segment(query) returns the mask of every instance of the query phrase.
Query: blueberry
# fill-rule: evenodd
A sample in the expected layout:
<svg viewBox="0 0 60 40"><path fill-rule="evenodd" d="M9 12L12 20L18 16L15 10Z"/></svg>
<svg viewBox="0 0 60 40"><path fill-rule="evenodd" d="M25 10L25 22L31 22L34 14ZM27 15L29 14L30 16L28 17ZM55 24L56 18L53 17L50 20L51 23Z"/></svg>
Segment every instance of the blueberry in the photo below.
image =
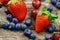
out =
<svg viewBox="0 0 60 40"><path fill-rule="evenodd" d="M7 14L9 14L10 13L8 9L7 8L3 11Z"/></svg>
<svg viewBox="0 0 60 40"><path fill-rule="evenodd" d="M17 18L13 18L12 21L13 23L17 24L19 22Z"/></svg>
<svg viewBox="0 0 60 40"><path fill-rule="evenodd" d="M17 23L15 27L16 30L21 30L21 24L19 23Z"/></svg>
<svg viewBox="0 0 60 40"><path fill-rule="evenodd" d="M28 40L32 40L34 39L30 39Z"/></svg>
<svg viewBox="0 0 60 40"><path fill-rule="evenodd" d="M56 28L55 25L52 24L48 26L47 31L51 33L53 33L54 32Z"/></svg>
<svg viewBox="0 0 60 40"><path fill-rule="evenodd" d="M9 26L8 23L4 22L3 21L2 26L4 29L8 29Z"/></svg>
<svg viewBox="0 0 60 40"><path fill-rule="evenodd" d="M52 12L53 11L53 7L51 6L47 6L48 10L48 11Z"/></svg>
<svg viewBox="0 0 60 40"><path fill-rule="evenodd" d="M50 34L46 34L45 36L45 40L52 40L52 35Z"/></svg>
<svg viewBox="0 0 60 40"><path fill-rule="evenodd" d="M26 25L29 26L32 24L32 20L30 19L26 19L25 22Z"/></svg>
<svg viewBox="0 0 60 40"><path fill-rule="evenodd" d="M27 30L27 25L23 24L21 25L22 27L23 32L26 28Z"/></svg>
<svg viewBox="0 0 60 40"><path fill-rule="evenodd" d="M57 0L51 0L51 3L55 5L57 2Z"/></svg>
<svg viewBox="0 0 60 40"><path fill-rule="evenodd" d="M56 5L56 7L60 9L60 2L57 2Z"/></svg>
<svg viewBox="0 0 60 40"><path fill-rule="evenodd" d="M2 8L2 4L0 4L0 8Z"/></svg>
<svg viewBox="0 0 60 40"><path fill-rule="evenodd" d="M10 14L8 14L7 17L7 18L11 23L13 16Z"/></svg>
<svg viewBox="0 0 60 40"><path fill-rule="evenodd" d="M35 39L36 38L36 34L31 34L30 37L30 39Z"/></svg>
<svg viewBox="0 0 60 40"><path fill-rule="evenodd" d="M30 37L30 36L32 33L32 31L28 29L25 29L24 34L25 36Z"/></svg>
<svg viewBox="0 0 60 40"><path fill-rule="evenodd" d="M15 23L12 23L12 21L9 25L9 29L12 30L16 29L15 28Z"/></svg>

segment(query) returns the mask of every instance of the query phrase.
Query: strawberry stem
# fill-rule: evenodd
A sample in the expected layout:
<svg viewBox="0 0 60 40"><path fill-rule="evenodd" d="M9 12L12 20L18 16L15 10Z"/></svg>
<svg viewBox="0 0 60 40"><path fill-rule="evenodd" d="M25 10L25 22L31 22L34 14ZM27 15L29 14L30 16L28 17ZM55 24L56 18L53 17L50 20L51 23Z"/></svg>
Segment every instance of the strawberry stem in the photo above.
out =
<svg viewBox="0 0 60 40"><path fill-rule="evenodd" d="M47 11L47 7L45 6L40 10L45 11Z"/></svg>

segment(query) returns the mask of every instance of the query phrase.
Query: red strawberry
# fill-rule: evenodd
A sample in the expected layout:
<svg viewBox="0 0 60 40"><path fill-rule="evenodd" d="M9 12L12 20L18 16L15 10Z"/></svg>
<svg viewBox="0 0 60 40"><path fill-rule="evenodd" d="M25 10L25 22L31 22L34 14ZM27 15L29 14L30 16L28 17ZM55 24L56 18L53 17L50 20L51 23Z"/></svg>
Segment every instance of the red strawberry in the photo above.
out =
<svg viewBox="0 0 60 40"><path fill-rule="evenodd" d="M21 21L25 19L27 13L27 7L26 7L26 4L24 3L24 1L21 1L21 0L20 1L17 1L17 0L13 0L9 2L10 4L8 5L8 9L13 16L16 17L17 19ZM21 1L21 2L20 1ZM10 3L11 2L11 3Z"/></svg>
<svg viewBox="0 0 60 40"><path fill-rule="evenodd" d="M36 17L36 21L35 28L36 32L40 32L44 29L48 27L49 24L50 26L51 21L54 21L58 16L53 14L48 11L47 12L47 7L43 6L45 7L41 8L43 9L39 11L37 16Z"/></svg>
<svg viewBox="0 0 60 40"><path fill-rule="evenodd" d="M55 40L60 40L60 34L59 33L55 33L54 35L53 33L52 39Z"/></svg>
<svg viewBox="0 0 60 40"><path fill-rule="evenodd" d="M9 0L0 0L2 4L8 3Z"/></svg>
<svg viewBox="0 0 60 40"><path fill-rule="evenodd" d="M37 16L36 19L36 32L40 32L50 24L50 20L49 20L47 15L40 15L42 16Z"/></svg>

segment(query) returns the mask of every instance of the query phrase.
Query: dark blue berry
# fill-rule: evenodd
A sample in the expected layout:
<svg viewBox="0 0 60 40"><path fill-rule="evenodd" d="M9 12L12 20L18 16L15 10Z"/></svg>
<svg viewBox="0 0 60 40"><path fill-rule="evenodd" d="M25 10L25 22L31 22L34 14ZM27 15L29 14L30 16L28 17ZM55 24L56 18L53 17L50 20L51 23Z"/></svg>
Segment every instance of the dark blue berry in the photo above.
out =
<svg viewBox="0 0 60 40"><path fill-rule="evenodd" d="M52 35L50 34L46 34L45 36L45 40L52 40Z"/></svg>
<svg viewBox="0 0 60 40"><path fill-rule="evenodd" d="M7 18L11 23L13 16L10 14L8 14L7 17Z"/></svg>
<svg viewBox="0 0 60 40"><path fill-rule="evenodd" d="M9 14L10 13L8 9L7 8L4 10L6 14Z"/></svg>
<svg viewBox="0 0 60 40"><path fill-rule="evenodd" d="M8 29L9 26L8 23L4 22L3 21L2 26L4 29Z"/></svg>
<svg viewBox="0 0 60 40"><path fill-rule="evenodd" d="M55 25L52 24L48 26L47 31L51 33L53 33L54 32L56 28Z"/></svg>
<svg viewBox="0 0 60 40"><path fill-rule="evenodd" d="M2 8L2 4L0 4L0 8Z"/></svg>
<svg viewBox="0 0 60 40"><path fill-rule="evenodd" d="M32 20L30 19L26 19L25 22L26 25L29 26L32 24Z"/></svg>
<svg viewBox="0 0 60 40"><path fill-rule="evenodd" d="M36 34L31 34L30 37L30 39L35 39L36 38Z"/></svg>
<svg viewBox="0 0 60 40"><path fill-rule="evenodd" d="M21 24L19 23L17 23L15 27L16 30L21 30Z"/></svg>
<svg viewBox="0 0 60 40"><path fill-rule="evenodd" d="M57 2L56 5L57 8L60 9L60 2Z"/></svg>
<svg viewBox="0 0 60 40"><path fill-rule="evenodd" d="M55 5L56 5L57 1L58 0L51 0L51 3Z"/></svg>
<svg viewBox="0 0 60 40"><path fill-rule="evenodd" d="M27 25L23 24L21 25L22 27L23 32L26 28L27 30Z"/></svg>
<svg viewBox="0 0 60 40"><path fill-rule="evenodd" d="M51 6L47 6L48 10L48 11L52 12L53 11L53 7Z"/></svg>
<svg viewBox="0 0 60 40"><path fill-rule="evenodd" d="M25 29L24 34L25 36L30 37L30 36L32 33L32 31L28 29Z"/></svg>
<svg viewBox="0 0 60 40"><path fill-rule="evenodd" d="M12 23L12 21L9 25L9 29L12 30L16 29L15 28L15 23Z"/></svg>
<svg viewBox="0 0 60 40"><path fill-rule="evenodd" d="M28 40L32 40L34 39L30 39Z"/></svg>
<svg viewBox="0 0 60 40"><path fill-rule="evenodd" d="M17 24L19 22L17 18L13 18L12 21L13 23Z"/></svg>

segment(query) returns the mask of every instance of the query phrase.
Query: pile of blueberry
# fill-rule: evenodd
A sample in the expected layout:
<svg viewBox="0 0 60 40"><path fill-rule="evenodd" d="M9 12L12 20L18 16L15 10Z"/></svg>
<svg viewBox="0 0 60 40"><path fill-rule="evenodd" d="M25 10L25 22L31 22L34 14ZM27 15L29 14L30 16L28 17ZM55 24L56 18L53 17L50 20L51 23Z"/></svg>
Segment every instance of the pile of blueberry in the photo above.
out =
<svg viewBox="0 0 60 40"><path fill-rule="evenodd" d="M57 7L59 10L60 8L60 0L51 0L51 3Z"/></svg>
<svg viewBox="0 0 60 40"><path fill-rule="evenodd" d="M28 25L29 27L32 23L32 20L30 19L26 19L24 24L19 23L19 20L13 17L8 10L9 9L5 9L5 13L7 14L7 20L11 22L9 24L5 22L2 23L2 28L10 30L15 30L20 31L20 30L24 31L24 35L28 37L33 40L36 38L36 34L32 33L32 32L29 28L28 30Z"/></svg>

